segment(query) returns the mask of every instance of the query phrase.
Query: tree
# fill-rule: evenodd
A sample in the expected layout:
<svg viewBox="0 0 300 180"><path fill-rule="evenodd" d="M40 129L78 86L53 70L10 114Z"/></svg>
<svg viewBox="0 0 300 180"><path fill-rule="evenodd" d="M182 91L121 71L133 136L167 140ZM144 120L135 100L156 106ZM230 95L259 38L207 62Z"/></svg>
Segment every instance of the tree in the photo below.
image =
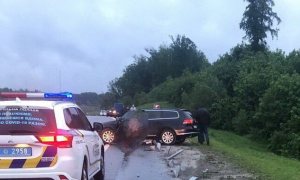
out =
<svg viewBox="0 0 300 180"><path fill-rule="evenodd" d="M239 66L240 62L244 60L246 57L250 57L254 54L251 50L249 45L243 44L238 44L238 45L232 48L229 53L225 53L224 55L220 56L218 60L214 62L212 68L211 67L212 72L211 73L216 75L218 78L223 84L226 89L229 96L232 97L234 96L234 90L233 88L237 78L239 71Z"/></svg>
<svg viewBox="0 0 300 180"><path fill-rule="evenodd" d="M93 92L83 92L85 93L78 94L74 94L74 98L75 102L79 105L83 105L84 103L84 105L93 106L99 106L99 97L97 93Z"/></svg>
<svg viewBox="0 0 300 180"><path fill-rule="evenodd" d="M181 76L185 69L187 69L192 73L201 71L207 67L211 65L210 64L207 59L203 52L199 50L197 50L197 47L194 42L187 37L185 36L177 35L176 37L170 36L172 43L170 47L172 51L171 58L171 63L172 61L170 68L172 68L171 77L176 78Z"/></svg>
<svg viewBox="0 0 300 180"><path fill-rule="evenodd" d="M278 33L279 29L274 29L272 28L274 19L280 24L281 20L277 15L277 13L273 12L271 7L275 5L275 4L273 0L246 0L249 4L246 8L245 13L244 11L243 17L240 23L240 29L242 29L246 32L245 39L248 39L251 44L252 48L252 50L256 52L259 51L264 51L266 48L267 42L266 44L265 38L267 38L267 32L270 32L273 40L274 37L278 37Z"/></svg>
<svg viewBox="0 0 300 180"><path fill-rule="evenodd" d="M115 96L115 100L117 103L118 99L122 96L122 90L120 86L121 82L122 83L121 79L122 80L121 78L115 78L114 80L110 81L108 87L108 91Z"/></svg>
<svg viewBox="0 0 300 180"><path fill-rule="evenodd" d="M112 108L117 101L116 102L116 98L115 94L110 93L112 92L107 92L104 94L99 94L99 103L101 108L104 109L108 109ZM122 102L124 101L119 101Z"/></svg>
<svg viewBox="0 0 300 180"><path fill-rule="evenodd" d="M172 43L169 45L161 45L158 50L151 48L146 49L150 56L149 57L142 55L138 56L134 56L135 61L124 69L122 76L110 82L108 88L111 93L115 94L117 99L128 96L134 99L136 94L149 93L152 89L166 81L168 77L176 78L182 76L182 75L186 69L192 73L200 72L211 65L208 61L203 52L197 49L196 45L187 37L178 35L175 39L171 36Z"/></svg>

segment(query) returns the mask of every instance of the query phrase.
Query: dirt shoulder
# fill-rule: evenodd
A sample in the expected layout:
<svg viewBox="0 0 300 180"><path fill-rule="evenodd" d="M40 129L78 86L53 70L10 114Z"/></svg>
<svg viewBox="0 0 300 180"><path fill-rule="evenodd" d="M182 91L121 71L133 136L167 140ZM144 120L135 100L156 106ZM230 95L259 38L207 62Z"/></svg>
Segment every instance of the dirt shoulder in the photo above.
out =
<svg viewBox="0 0 300 180"><path fill-rule="evenodd" d="M165 161L168 166L170 176L177 180L189 180L195 179L226 180L228 179L233 180L251 180L258 179L257 177L230 162L229 158L217 153L212 152L207 145L197 145L189 143L189 141L187 141L181 145L167 146L161 146L160 157L165 160ZM180 150L184 150L173 158L168 160L166 159Z"/></svg>

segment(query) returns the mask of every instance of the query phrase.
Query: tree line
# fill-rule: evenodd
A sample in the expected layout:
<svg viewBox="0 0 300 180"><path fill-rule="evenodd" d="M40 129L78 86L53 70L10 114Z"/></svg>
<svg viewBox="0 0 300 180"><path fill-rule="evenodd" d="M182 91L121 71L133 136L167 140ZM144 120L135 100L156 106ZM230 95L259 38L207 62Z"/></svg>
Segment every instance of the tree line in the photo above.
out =
<svg viewBox="0 0 300 180"><path fill-rule="evenodd" d="M210 64L203 52L199 51L192 40L185 36L178 35L174 39L171 35L172 44L168 45L162 45L157 49L146 49L149 55L135 57L135 62L125 68L122 76L110 82L108 89L119 101L128 102L133 102L137 105L152 102L167 101L177 107L190 109L193 113L200 105L206 107L211 113L213 120L211 126L216 129L229 130L241 135L246 135L254 139L268 144L269 149L277 154L300 159L300 74L300 50L295 50L288 54L280 50L272 51L268 48L266 40L268 32L273 38L278 36L279 29L272 27L276 21L278 25L281 21L276 12L271 11L274 4L274 0L247 0L248 4L239 25L246 34L244 38L249 44L243 42L235 46L227 53L219 57L217 61Z"/></svg>
<svg viewBox="0 0 300 180"><path fill-rule="evenodd" d="M150 48L146 49L147 55L134 56L134 62L125 68L122 76L111 81L108 86L108 92L101 94L91 92L73 95L75 100L79 105L89 105L109 109L116 102L122 102L127 105L134 104L139 105L152 102L166 101L177 107L189 109L193 112L200 106L206 107L212 115L212 128L232 131L241 135L246 135L256 140L268 144L269 149L277 154L300 159L300 50L295 50L286 55L282 50L270 51L265 40L269 32L273 38L278 36L278 29L273 29L273 24L276 20L278 24L282 21L272 9L275 4L272 0L247 0L248 4L239 25L246 33L245 38L249 43L242 42L234 47L228 52L220 56L216 62L209 63L204 53L198 49L194 42L184 35L170 36L172 42L168 45L162 44L158 49Z"/></svg>

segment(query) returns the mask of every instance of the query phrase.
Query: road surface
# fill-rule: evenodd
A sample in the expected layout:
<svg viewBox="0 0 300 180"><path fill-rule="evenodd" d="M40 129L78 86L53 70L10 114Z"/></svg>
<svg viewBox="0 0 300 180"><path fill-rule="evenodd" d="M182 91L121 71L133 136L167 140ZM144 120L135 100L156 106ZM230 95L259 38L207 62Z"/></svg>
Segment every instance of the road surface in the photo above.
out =
<svg viewBox="0 0 300 180"><path fill-rule="evenodd" d="M155 151L150 151L150 145L143 145L139 146L136 150L127 156L115 145L110 145L106 144L105 147L105 165L106 167L105 180L147 180L151 179L160 180L166 180L173 179L169 174L168 175L169 171L166 164L162 158L161 158L159 153ZM88 116L88 118L92 124L95 122L99 122L110 121L115 120L111 117L99 116Z"/></svg>

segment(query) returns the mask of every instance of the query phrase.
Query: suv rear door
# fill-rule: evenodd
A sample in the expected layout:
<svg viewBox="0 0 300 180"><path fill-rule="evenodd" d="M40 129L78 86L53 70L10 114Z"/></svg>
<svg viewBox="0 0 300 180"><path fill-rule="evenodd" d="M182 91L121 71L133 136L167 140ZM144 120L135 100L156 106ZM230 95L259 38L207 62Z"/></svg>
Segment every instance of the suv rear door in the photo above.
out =
<svg viewBox="0 0 300 180"><path fill-rule="evenodd" d="M182 124L182 123L179 119L179 114L177 110L165 110L163 111L162 112L163 118L162 122L163 121L165 127L168 127L173 130L180 128L180 127Z"/></svg>
<svg viewBox="0 0 300 180"><path fill-rule="evenodd" d="M160 119L161 121L162 115L161 110L155 109L151 109L149 110L145 110L145 111L148 115L148 136L154 137L152 136L157 136L160 130L162 125Z"/></svg>
<svg viewBox="0 0 300 180"><path fill-rule="evenodd" d="M32 107L28 106L24 107L20 106L2 106L0 109L0 169L17 168L32 168L51 167L56 163L57 159L56 155L57 153L57 147L41 143L37 140L42 136L45 135L55 134L57 130L55 118L53 109L42 107Z"/></svg>

